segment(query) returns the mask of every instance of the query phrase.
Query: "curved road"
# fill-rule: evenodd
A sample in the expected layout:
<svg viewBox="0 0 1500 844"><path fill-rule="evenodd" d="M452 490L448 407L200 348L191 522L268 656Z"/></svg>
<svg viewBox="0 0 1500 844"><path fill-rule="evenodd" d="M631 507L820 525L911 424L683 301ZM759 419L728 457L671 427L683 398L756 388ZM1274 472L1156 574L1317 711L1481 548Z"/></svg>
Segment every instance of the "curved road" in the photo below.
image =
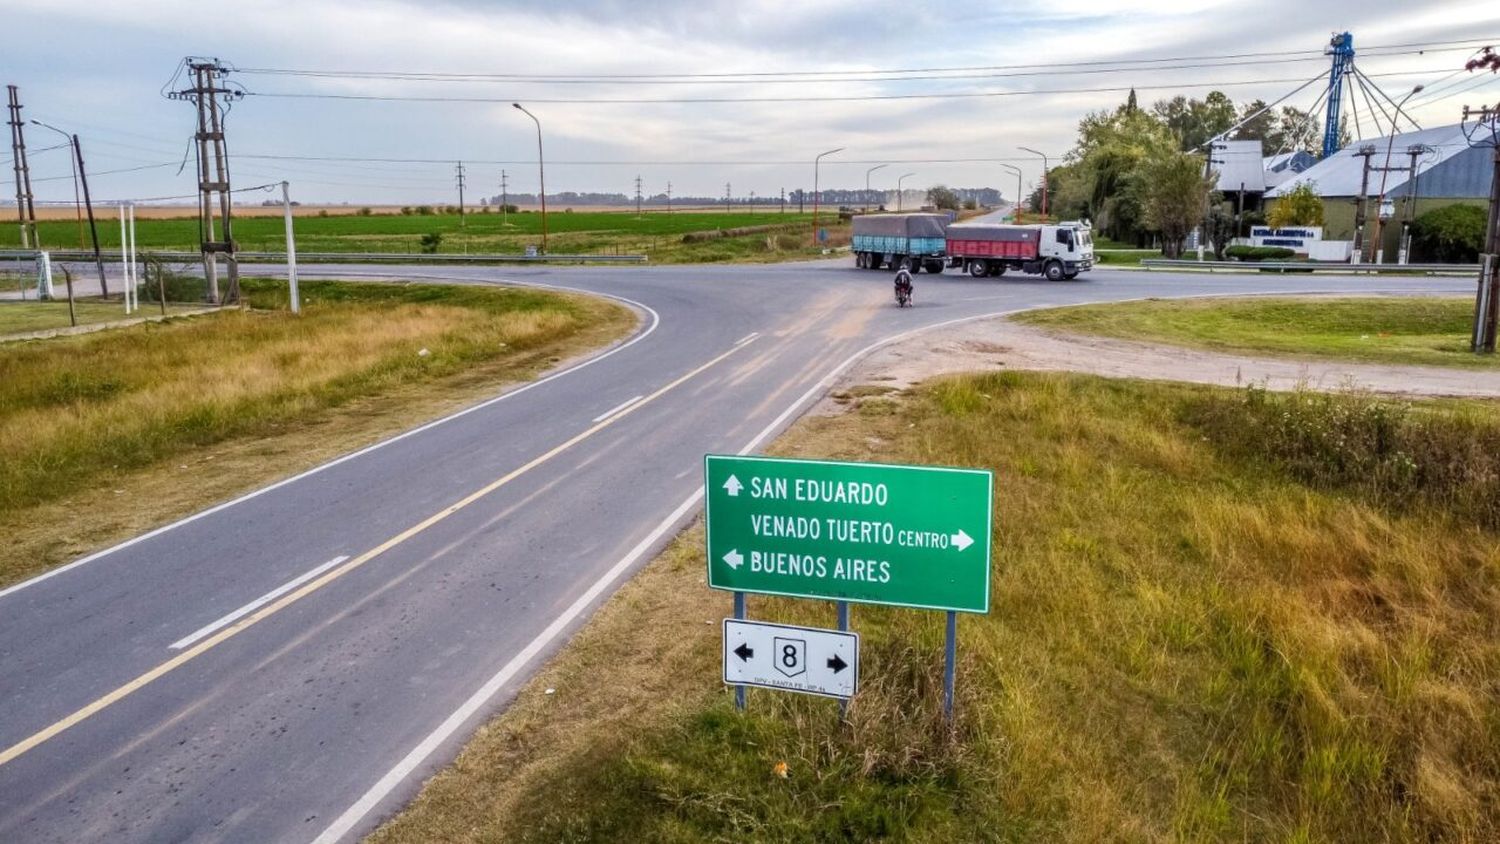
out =
<svg viewBox="0 0 1500 844"><path fill-rule="evenodd" d="M704 453L754 451L793 420L855 358L887 338L945 322L1041 306L1145 297L1288 292L1472 293L1471 280L1167 274L1098 270L1073 283L918 275L914 309L898 310L890 301L890 274L853 270L846 260L805 264L643 268L315 267L303 275L554 285L623 297L643 312L642 328L628 343L534 384L0 592L0 841L347 840L367 831L413 796L424 778L451 759L482 718L495 712L613 589L697 513Z"/></svg>

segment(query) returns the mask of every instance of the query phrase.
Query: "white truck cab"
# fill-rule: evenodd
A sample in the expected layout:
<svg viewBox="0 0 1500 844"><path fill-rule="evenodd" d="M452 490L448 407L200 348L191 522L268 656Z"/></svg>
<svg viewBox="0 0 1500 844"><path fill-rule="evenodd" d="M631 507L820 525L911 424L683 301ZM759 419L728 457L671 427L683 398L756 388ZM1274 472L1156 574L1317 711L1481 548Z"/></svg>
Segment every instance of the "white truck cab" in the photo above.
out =
<svg viewBox="0 0 1500 844"><path fill-rule="evenodd" d="M1042 235L1039 247L1039 256L1043 261L1044 269L1058 266L1046 259L1054 259L1061 264L1061 278L1072 279L1082 272L1092 269L1094 262L1094 252L1090 226L1078 221L1069 221L1053 225L1042 225Z"/></svg>

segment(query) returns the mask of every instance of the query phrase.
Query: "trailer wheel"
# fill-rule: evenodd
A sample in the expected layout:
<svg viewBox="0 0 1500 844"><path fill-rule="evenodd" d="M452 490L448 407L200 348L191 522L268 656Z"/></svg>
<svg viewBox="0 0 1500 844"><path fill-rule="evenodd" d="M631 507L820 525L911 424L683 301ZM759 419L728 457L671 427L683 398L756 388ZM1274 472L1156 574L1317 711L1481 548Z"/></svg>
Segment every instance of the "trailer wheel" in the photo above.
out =
<svg viewBox="0 0 1500 844"><path fill-rule="evenodd" d="M856 254L855 266L859 269L866 269L868 261L866 253L860 252Z"/></svg>
<svg viewBox="0 0 1500 844"><path fill-rule="evenodd" d="M866 253L866 269L877 270L881 268L883 257L881 253Z"/></svg>
<svg viewBox="0 0 1500 844"><path fill-rule="evenodd" d="M994 269L993 275L998 276L1002 276L1006 273L1007 267L1003 264L997 264Z"/></svg>
<svg viewBox="0 0 1500 844"><path fill-rule="evenodd" d="M1061 262L1056 260L1050 260L1045 265L1043 271L1045 278L1050 281L1061 281L1064 277L1064 268Z"/></svg>
<svg viewBox="0 0 1500 844"><path fill-rule="evenodd" d="M923 266L925 271L930 274L942 274L944 267L944 262L940 259L931 259L924 261Z"/></svg>
<svg viewBox="0 0 1500 844"><path fill-rule="evenodd" d="M897 264L897 268L914 274L920 271L918 262L913 261L910 256L903 256Z"/></svg>
<svg viewBox="0 0 1500 844"><path fill-rule="evenodd" d="M971 276L977 278L986 276L989 272L985 262L981 260L971 260L968 265L968 271Z"/></svg>

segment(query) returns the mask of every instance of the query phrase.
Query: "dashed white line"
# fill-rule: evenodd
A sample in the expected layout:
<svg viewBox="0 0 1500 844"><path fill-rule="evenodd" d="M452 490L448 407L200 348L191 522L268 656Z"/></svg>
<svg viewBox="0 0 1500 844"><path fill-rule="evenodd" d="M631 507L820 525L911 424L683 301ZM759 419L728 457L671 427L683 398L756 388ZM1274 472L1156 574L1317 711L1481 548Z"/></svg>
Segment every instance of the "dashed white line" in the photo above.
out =
<svg viewBox="0 0 1500 844"><path fill-rule="evenodd" d="M638 395L590 420L594 423L599 423L623 411L642 399L644 395Z"/></svg>
<svg viewBox="0 0 1500 844"><path fill-rule="evenodd" d="M736 346L742 345L760 336L760 332L752 332L752 333L742 338L735 343Z"/></svg>
<svg viewBox="0 0 1500 844"><path fill-rule="evenodd" d="M342 555L326 562L222 617L169 645L169 649L180 650L186 647L245 616L280 596L350 558L346 555Z"/></svg>

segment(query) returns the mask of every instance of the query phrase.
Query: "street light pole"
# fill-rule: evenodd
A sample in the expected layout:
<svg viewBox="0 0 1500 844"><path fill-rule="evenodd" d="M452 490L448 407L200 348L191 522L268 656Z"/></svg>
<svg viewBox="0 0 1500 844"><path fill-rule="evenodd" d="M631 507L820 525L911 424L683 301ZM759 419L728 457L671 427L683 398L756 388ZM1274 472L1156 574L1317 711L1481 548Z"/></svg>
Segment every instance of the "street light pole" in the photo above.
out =
<svg viewBox="0 0 1500 844"><path fill-rule="evenodd" d="M1401 115L1401 109L1411 97L1424 89L1424 85L1416 85L1411 90L1396 106L1388 141L1387 152L1382 172L1380 196L1377 206L1377 229L1375 241L1375 263L1381 263L1383 258L1383 231L1385 219L1380 212L1383 207L1393 145L1396 132L1396 121ZM1412 203L1416 202L1417 197L1413 195L1408 197L1408 201Z"/></svg>
<svg viewBox="0 0 1500 844"><path fill-rule="evenodd" d="M513 107L530 117L536 125L538 144L539 181L542 224L542 254L546 254L548 250L547 241L548 237L547 218L545 195L545 183L544 160L542 140L542 132L539 120L530 112L518 103L513 103Z"/></svg>
<svg viewBox="0 0 1500 844"><path fill-rule="evenodd" d="M49 129L60 134L71 144L76 161L79 179L81 184L89 223L96 266L100 282L102 296L108 297L107 282L103 265L96 224L78 135L68 133L52 125L33 119L31 123Z"/></svg>
<svg viewBox="0 0 1500 844"><path fill-rule="evenodd" d="M868 169L866 173L866 210L868 210L868 196L871 191L870 182L870 175L877 170L887 167L887 164L879 164Z"/></svg>
<svg viewBox="0 0 1500 844"><path fill-rule="evenodd" d="M1040 156L1043 161L1041 209L1041 213L1045 221L1048 215L1048 195L1049 191L1048 180L1048 172L1050 168L1048 157L1043 153L1034 149L1022 146L1018 149Z"/></svg>
<svg viewBox="0 0 1500 844"><path fill-rule="evenodd" d="M905 178L917 175L914 173L908 173L898 177L898 212L902 210L903 206L903 194L902 183Z"/></svg>
<svg viewBox="0 0 1500 844"><path fill-rule="evenodd" d="M842 151L845 148L837 148L818 154L815 158L814 205L814 211L812 225L814 247L817 243L818 224L820 197L819 180L819 168L822 157Z"/></svg>
<svg viewBox="0 0 1500 844"><path fill-rule="evenodd" d="M1020 214L1021 212L1022 190L1022 181L1023 175L1021 169L1013 165L1001 163L1001 167L1014 172L1017 178L1017 191L1015 203L1015 211L1013 215L1013 222L1017 224L1021 222Z"/></svg>

